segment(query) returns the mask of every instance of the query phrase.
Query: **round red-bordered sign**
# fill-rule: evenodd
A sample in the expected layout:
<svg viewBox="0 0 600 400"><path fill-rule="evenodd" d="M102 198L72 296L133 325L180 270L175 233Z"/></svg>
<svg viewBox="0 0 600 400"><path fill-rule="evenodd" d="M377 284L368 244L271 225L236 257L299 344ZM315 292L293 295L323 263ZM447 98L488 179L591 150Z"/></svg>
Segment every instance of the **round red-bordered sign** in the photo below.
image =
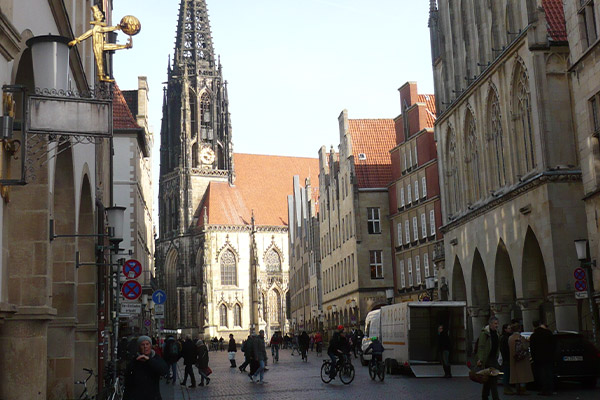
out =
<svg viewBox="0 0 600 400"><path fill-rule="evenodd" d="M136 279L141 275L142 271L142 266L140 262L134 259L133 259L126 261L123 265L123 270L122 268L123 273L127 279Z"/></svg>
<svg viewBox="0 0 600 400"><path fill-rule="evenodd" d="M134 280L127 280L122 286L121 292L124 297L129 300L135 300L139 298L142 292L142 288L140 283Z"/></svg>
<svg viewBox="0 0 600 400"><path fill-rule="evenodd" d="M584 269L579 267L574 270L574 278L577 280L584 280L586 279L586 275Z"/></svg>
<svg viewBox="0 0 600 400"><path fill-rule="evenodd" d="M582 280L580 280L575 282L575 289L578 291L586 291L587 289L587 285L586 281Z"/></svg>

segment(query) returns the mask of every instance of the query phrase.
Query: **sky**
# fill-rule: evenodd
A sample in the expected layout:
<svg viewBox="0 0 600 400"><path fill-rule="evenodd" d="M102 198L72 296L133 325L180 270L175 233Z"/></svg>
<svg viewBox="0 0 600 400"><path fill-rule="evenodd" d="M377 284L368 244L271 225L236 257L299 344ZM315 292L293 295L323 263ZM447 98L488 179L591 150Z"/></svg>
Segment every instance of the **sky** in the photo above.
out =
<svg viewBox="0 0 600 400"><path fill-rule="evenodd" d="M399 87L408 81L417 81L421 93L433 93L433 84L428 27L428 0L207 0L215 53L221 57L224 78L228 85L234 152L309 157L317 157L319 148L339 145L338 115L347 108L350 118L394 118L400 114ZM159 156L160 128L162 113L162 87L167 78L168 56L173 54L180 0L114 0L113 21L114 25L125 15L135 15L141 21L142 31L133 38L133 49L116 51L114 58L114 76L122 90L137 89L137 75L147 76L150 90L149 118L155 137L153 154ZM128 36L119 32L119 43L125 42ZM156 174L158 169L158 157L154 157Z"/></svg>

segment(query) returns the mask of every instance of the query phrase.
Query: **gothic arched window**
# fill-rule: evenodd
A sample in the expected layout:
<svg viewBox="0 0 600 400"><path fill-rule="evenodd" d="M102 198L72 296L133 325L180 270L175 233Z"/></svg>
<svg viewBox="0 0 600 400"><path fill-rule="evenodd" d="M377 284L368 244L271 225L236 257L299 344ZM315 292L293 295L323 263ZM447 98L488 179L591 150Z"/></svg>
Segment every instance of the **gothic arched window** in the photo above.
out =
<svg viewBox="0 0 600 400"><path fill-rule="evenodd" d="M236 259L234 253L228 249L222 255L220 260L221 278L221 285L237 285L237 276Z"/></svg>
<svg viewBox="0 0 600 400"><path fill-rule="evenodd" d="M220 326L224 327L228 327L228 317L227 315L228 311L226 305L222 304L219 309L220 313L219 312L220 318Z"/></svg>
<svg viewBox="0 0 600 400"><path fill-rule="evenodd" d="M281 302L281 297L280 293L276 290L271 290L268 295L269 307L269 322L272 324L278 324L280 321L281 311L282 307Z"/></svg>
<svg viewBox="0 0 600 400"><path fill-rule="evenodd" d="M191 130L191 138L193 139L196 137L197 133L198 126L197 125L197 119L198 107L196 101L196 96L193 90L190 90L189 93L190 120Z"/></svg>
<svg viewBox="0 0 600 400"><path fill-rule="evenodd" d="M450 126L447 131L447 147L446 152L447 166L446 175L447 179L448 203L448 208L451 212L451 214L456 214L461 208L460 191L458 182L459 178L458 169L458 159L456 137L454 130Z"/></svg>
<svg viewBox="0 0 600 400"><path fill-rule="evenodd" d="M241 318L241 306L238 304L237 303L234 307L234 326L242 327Z"/></svg>
<svg viewBox="0 0 600 400"><path fill-rule="evenodd" d="M211 124L211 105L209 96L206 92L202 94L200 102L200 115L201 135L202 140L212 140L213 138Z"/></svg>
<svg viewBox="0 0 600 400"><path fill-rule="evenodd" d="M515 78L513 88L513 113L516 153L517 159L518 173L523 175L535 167L534 142L532 128L532 120L531 101L527 71L522 62L519 62L515 72Z"/></svg>
<svg viewBox="0 0 600 400"><path fill-rule="evenodd" d="M499 188L506 185L506 168L504 156L504 143L499 98L496 90L492 88L489 93L488 100L488 109L489 121L488 126L489 134L487 138L488 142L490 169L490 175L493 181L493 188Z"/></svg>
<svg viewBox="0 0 600 400"><path fill-rule="evenodd" d="M482 192L482 188L480 176L480 164L478 148L477 134L475 120L472 112L470 109L467 113L465 125L466 136L464 146L465 144L465 161L467 173L467 182L470 187L470 201L473 203L480 199Z"/></svg>
<svg viewBox="0 0 600 400"><path fill-rule="evenodd" d="M270 249L267 254L265 258L266 270L270 273L277 273L281 272L281 260L279 255L274 249Z"/></svg>

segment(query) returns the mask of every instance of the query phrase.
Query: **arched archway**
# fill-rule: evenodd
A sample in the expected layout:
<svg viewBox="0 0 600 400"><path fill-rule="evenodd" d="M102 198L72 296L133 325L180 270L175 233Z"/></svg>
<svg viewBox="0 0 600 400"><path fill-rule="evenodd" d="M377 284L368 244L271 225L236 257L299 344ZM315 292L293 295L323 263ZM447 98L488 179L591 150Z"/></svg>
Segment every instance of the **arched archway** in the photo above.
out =
<svg viewBox="0 0 600 400"><path fill-rule="evenodd" d="M546 324L551 328L555 326L554 310L552 304L547 301L548 293L548 288L546 270L544 259L539 243L536 236L531 227L528 226L523 248L522 269L522 298L520 301L523 317L523 323L524 329L529 331L533 329L533 321L538 319Z"/></svg>
<svg viewBox="0 0 600 400"><path fill-rule="evenodd" d="M476 249L474 254L471 275L471 301L469 305L469 313L471 317L473 336L473 341L477 337L480 330L485 326L490 315L490 302L488 281L487 276L482 258L478 249Z"/></svg>
<svg viewBox="0 0 600 400"><path fill-rule="evenodd" d="M515 318L520 319L521 312L516 305L516 292L512 264L504 241L501 239L498 245L495 259L494 278L494 303L492 306L495 316L498 317L501 325L509 322Z"/></svg>
<svg viewBox="0 0 600 400"><path fill-rule="evenodd" d="M461 264L458 258L456 256L453 268L452 277L452 291L451 296L452 300L457 301L466 301L467 299L466 285L465 282L464 275Z"/></svg>
<svg viewBox="0 0 600 400"><path fill-rule="evenodd" d="M178 253L176 249L171 248L167 254L165 261L165 268L166 298L167 296L166 305L166 318L167 326L172 329L177 328L179 319L178 316L177 301L178 297L177 288L177 275Z"/></svg>

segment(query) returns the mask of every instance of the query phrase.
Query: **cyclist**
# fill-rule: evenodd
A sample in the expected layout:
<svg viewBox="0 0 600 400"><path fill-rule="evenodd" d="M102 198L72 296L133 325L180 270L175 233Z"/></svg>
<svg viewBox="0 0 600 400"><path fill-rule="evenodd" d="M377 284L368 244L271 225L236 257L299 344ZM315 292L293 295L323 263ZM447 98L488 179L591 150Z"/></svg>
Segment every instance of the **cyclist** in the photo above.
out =
<svg viewBox="0 0 600 400"><path fill-rule="evenodd" d="M329 345L327 353L331 360L332 364L330 371L330 378L334 380L336 373L336 369L337 361L343 357L346 351L347 345L346 339L343 334L344 330L343 325L339 325L336 332L332 336Z"/></svg>
<svg viewBox="0 0 600 400"><path fill-rule="evenodd" d="M372 366L375 362L382 362L382 354L385 350L383 346L377 337L371 337L371 342L364 352L365 355L372 353L372 357L371 362Z"/></svg>

